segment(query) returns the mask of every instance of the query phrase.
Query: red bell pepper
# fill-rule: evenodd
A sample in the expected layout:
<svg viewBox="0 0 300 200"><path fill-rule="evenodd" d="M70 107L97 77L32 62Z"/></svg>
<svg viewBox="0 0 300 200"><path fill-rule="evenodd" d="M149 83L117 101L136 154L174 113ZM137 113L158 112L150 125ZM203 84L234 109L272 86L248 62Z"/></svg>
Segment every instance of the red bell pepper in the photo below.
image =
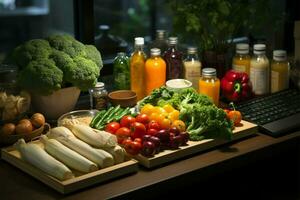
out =
<svg viewBox="0 0 300 200"><path fill-rule="evenodd" d="M233 71L234 70L229 70L222 79L221 82L221 87L222 93L227 100L237 102L235 101L240 101L248 99L252 97L253 95L252 89L252 85L249 79L249 77L246 73Z"/></svg>

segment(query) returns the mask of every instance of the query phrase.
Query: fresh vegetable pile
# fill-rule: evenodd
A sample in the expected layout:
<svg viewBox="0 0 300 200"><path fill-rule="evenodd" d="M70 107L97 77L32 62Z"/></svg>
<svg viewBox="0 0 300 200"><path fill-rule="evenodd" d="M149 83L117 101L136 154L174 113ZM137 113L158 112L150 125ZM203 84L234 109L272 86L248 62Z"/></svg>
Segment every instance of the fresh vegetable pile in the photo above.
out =
<svg viewBox="0 0 300 200"><path fill-rule="evenodd" d="M179 119L185 122L187 129L187 131L190 135L190 139L196 141L201 140L205 138L216 138L231 139L232 135L233 122L227 118L226 112L222 109L215 106L210 99L206 95L198 94L193 88L184 89L179 92L172 91L165 87L161 87L161 88L154 90L150 95L146 97L137 104L142 110L144 105L148 104L156 105L160 106L171 105L176 109L180 110Z"/></svg>

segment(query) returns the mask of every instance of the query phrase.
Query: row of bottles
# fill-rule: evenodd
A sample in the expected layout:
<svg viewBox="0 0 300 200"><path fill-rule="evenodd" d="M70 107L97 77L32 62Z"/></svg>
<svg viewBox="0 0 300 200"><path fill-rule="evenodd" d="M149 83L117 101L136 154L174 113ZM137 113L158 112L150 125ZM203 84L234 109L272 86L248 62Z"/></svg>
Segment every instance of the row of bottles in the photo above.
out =
<svg viewBox="0 0 300 200"><path fill-rule="evenodd" d="M236 44L236 54L233 58L232 64L232 68L236 71L243 72L247 73L250 77L250 81L252 82L253 90L256 95L263 95L280 91L289 88L289 65L287 61L286 51L282 50L273 50L273 59L270 66L269 60L266 55L266 44L255 44L253 47L253 54L252 58L249 54L249 44Z"/></svg>
<svg viewBox="0 0 300 200"><path fill-rule="evenodd" d="M177 50L177 43L178 41L176 37L169 37L169 45L165 45L157 41L152 44L151 53L150 57L147 59L143 49L144 45L144 38L138 36L135 40L135 48L130 58L129 58L123 53L118 54L114 61L114 81L115 89L130 89L136 92L138 99L141 99L150 93L153 89L160 87L165 84L166 80L181 78L187 79L191 81L196 90L198 90L198 81L201 74L201 64L197 52L197 48L193 47L188 48L187 55L183 60L183 53ZM157 38L161 39L163 34L158 31ZM164 53L160 49L166 49ZM130 81L130 88L128 85Z"/></svg>

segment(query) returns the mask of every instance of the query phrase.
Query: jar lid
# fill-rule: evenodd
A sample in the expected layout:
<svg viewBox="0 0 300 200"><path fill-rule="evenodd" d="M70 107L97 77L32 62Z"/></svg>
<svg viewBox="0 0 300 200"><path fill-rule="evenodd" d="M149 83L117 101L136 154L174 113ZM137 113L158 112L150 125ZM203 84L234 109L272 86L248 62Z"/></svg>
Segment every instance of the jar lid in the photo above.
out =
<svg viewBox="0 0 300 200"><path fill-rule="evenodd" d="M178 38L176 37L169 37L169 44L173 45L177 44L178 40Z"/></svg>
<svg viewBox="0 0 300 200"><path fill-rule="evenodd" d="M135 40L135 44L138 45L144 45L144 38L142 37L136 37Z"/></svg>
<svg viewBox="0 0 300 200"><path fill-rule="evenodd" d="M216 69L214 68L203 68L202 71L202 75L208 77L212 77L217 75Z"/></svg>
<svg viewBox="0 0 300 200"><path fill-rule="evenodd" d="M249 44L245 43L239 43L237 44L236 45L236 53L241 54L249 54Z"/></svg>
<svg viewBox="0 0 300 200"><path fill-rule="evenodd" d="M105 84L102 82L97 82L95 86L95 88L104 88Z"/></svg>
<svg viewBox="0 0 300 200"><path fill-rule="evenodd" d="M287 54L285 50L274 50L273 53L273 59L276 61L285 61L287 57Z"/></svg>
<svg viewBox="0 0 300 200"><path fill-rule="evenodd" d="M264 54L266 49L266 45L264 44L255 44L254 47L254 54Z"/></svg>
<svg viewBox="0 0 300 200"><path fill-rule="evenodd" d="M151 55L154 56L159 56L161 54L161 50L158 48L153 48L149 51L151 51Z"/></svg>
<svg viewBox="0 0 300 200"><path fill-rule="evenodd" d="M189 54L193 54L197 53L197 47L188 47L187 51Z"/></svg>

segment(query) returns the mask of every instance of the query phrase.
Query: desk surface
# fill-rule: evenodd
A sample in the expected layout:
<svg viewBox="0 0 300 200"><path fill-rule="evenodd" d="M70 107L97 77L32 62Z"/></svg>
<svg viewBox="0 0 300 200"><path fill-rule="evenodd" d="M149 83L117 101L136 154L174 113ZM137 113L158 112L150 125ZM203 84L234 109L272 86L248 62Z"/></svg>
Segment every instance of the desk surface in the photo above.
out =
<svg viewBox="0 0 300 200"><path fill-rule="evenodd" d="M137 193L142 190L155 186L157 188L163 186L164 182L178 179L182 180L186 175L197 174L197 176L209 176L209 169L214 174L213 168L218 165L218 171L230 167L234 167L231 165L238 165L238 162L230 162L230 164L226 163L226 161L240 160L238 159L247 157L247 160L255 159L260 155L264 155L263 151L269 147L273 147L285 143L298 141L300 135L300 131L295 132L279 138L273 138L269 136L261 134L219 147L210 151L204 152L176 162L150 170L141 167L137 173L130 175L85 189L81 191L68 195L62 195L2 160L0 162L0 195L1 199L18 199L21 197L26 197L29 199L56 199L60 198L67 199L76 199L80 200L87 199L105 199L122 195L129 193L132 194ZM203 169L206 173L200 173ZM245 162L244 158L240 163Z"/></svg>

